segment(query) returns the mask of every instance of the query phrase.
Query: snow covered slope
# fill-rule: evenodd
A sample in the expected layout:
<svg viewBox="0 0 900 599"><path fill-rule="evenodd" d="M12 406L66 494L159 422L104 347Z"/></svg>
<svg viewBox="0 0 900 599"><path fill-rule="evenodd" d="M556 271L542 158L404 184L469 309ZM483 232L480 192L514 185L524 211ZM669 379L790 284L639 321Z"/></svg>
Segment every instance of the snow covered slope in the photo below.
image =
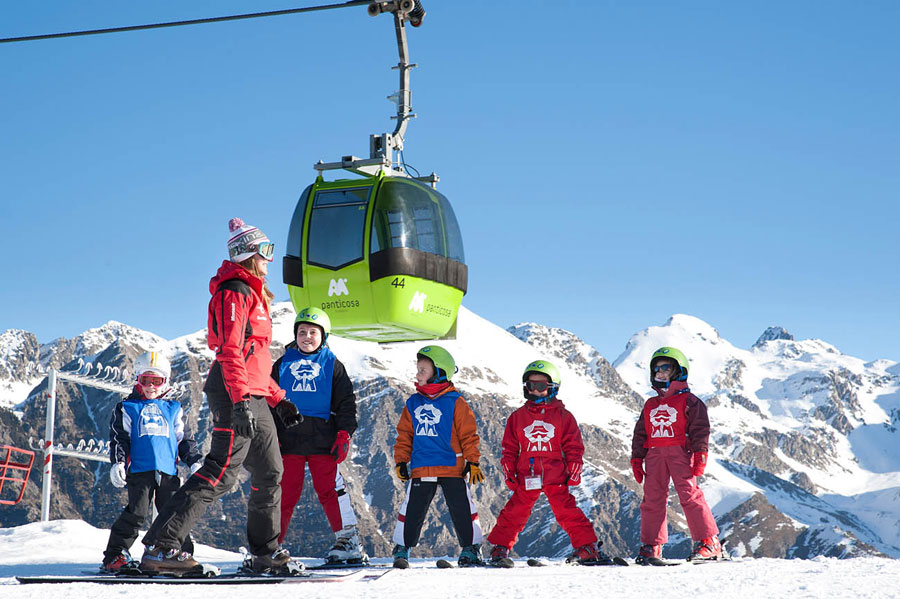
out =
<svg viewBox="0 0 900 599"><path fill-rule="evenodd" d="M266 593L298 594L305 598L362 597L373 599L469 598L476 599L555 597L595 597L600 587L606 597L706 597L727 596L732 599L755 599L774 596L795 599L879 599L897 597L900 586L900 561L873 557L844 560L821 558L810 560L754 559L739 562L699 566L683 565L675 568L629 567L588 568L557 565L541 568L528 568L520 559L513 570L479 569L436 570L433 559L413 559L410 570L390 570L375 582L351 581L334 584L301 583L289 586L266 587ZM168 599L174 590L164 585L103 586L94 584L46 585L19 585L14 576L73 575L96 568L108 533L79 521L59 520L0 530L0 597L22 599L55 599L61 596L88 596L94 599ZM242 599L257 592L258 587L224 586L210 587L192 586L178 590L195 598ZM203 561L216 564L226 572L234 570L241 556L198 544L197 557ZM373 561L384 565L388 559L378 559Z"/></svg>

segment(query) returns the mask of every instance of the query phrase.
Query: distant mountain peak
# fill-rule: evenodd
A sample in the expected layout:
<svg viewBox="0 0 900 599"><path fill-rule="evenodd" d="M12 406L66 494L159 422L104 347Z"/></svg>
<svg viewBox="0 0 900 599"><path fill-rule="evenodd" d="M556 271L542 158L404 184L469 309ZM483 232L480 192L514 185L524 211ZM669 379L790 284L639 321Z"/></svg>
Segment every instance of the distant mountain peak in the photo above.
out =
<svg viewBox="0 0 900 599"><path fill-rule="evenodd" d="M768 341L785 340L792 341L794 340L794 336L788 332L785 328L777 326L770 326L764 331L753 345L753 347L761 347L764 343Z"/></svg>

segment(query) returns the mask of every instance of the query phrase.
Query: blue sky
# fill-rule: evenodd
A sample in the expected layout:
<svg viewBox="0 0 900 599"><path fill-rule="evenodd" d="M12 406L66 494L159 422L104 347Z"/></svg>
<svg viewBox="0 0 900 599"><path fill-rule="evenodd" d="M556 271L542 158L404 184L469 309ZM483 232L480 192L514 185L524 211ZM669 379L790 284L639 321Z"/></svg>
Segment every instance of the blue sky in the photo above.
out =
<svg viewBox="0 0 900 599"><path fill-rule="evenodd" d="M613 361L634 332L683 312L704 319L737 346L748 347L768 325L782 325L799 338L822 338L855 357L900 359L898 198L900 194L900 4L892 1L626 2L424 0L428 15L422 28L409 30L414 110L418 115L407 131L406 160L422 173L437 172L462 226L469 272L468 308L502 327L529 320L574 331ZM392 18L371 18L361 6L309 14L132 33L0 45L2 131L0 191L8 270L0 297L0 327L32 330L42 343L116 319L170 338L205 327L208 280L225 254L228 219L236 215L264 230L279 246L269 279L278 299L288 299L279 264L296 198L314 178L313 163L368 151L368 134L393 130L393 106L384 99L398 87ZM48 0L4 5L0 12L0 38L308 6L310 2Z"/></svg>

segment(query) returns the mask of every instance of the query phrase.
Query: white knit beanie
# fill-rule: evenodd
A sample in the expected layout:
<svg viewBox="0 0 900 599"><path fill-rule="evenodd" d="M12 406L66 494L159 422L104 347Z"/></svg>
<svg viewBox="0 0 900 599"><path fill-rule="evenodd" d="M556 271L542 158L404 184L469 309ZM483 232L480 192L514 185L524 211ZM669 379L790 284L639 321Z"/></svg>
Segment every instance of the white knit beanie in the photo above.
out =
<svg viewBox="0 0 900 599"><path fill-rule="evenodd" d="M241 262L253 256L256 252L256 248L259 243L269 241L266 235L256 227L246 224L239 218L232 218L229 222L230 237L227 243L229 257L232 262Z"/></svg>

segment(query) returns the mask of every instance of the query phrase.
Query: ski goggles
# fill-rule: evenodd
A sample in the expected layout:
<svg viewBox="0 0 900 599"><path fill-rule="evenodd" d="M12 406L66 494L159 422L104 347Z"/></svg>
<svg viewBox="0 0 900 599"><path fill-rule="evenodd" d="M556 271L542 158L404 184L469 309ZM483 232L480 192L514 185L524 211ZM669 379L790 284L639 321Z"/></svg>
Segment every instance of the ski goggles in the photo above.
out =
<svg viewBox="0 0 900 599"><path fill-rule="evenodd" d="M267 260L271 262L274 258L275 245L274 242L267 241L257 244L256 249L256 253Z"/></svg>
<svg viewBox="0 0 900 599"><path fill-rule="evenodd" d="M143 386L162 386L165 382L167 378L157 375L145 374L138 377L138 382Z"/></svg>
<svg viewBox="0 0 900 599"><path fill-rule="evenodd" d="M654 373L662 371L663 372L668 372L674 369L674 365L666 363L667 364L662 364L654 367L653 370Z"/></svg>
<svg viewBox="0 0 900 599"><path fill-rule="evenodd" d="M542 392L547 390L553 388L554 384L549 382L543 381L525 381L524 384L525 389L531 392Z"/></svg>

